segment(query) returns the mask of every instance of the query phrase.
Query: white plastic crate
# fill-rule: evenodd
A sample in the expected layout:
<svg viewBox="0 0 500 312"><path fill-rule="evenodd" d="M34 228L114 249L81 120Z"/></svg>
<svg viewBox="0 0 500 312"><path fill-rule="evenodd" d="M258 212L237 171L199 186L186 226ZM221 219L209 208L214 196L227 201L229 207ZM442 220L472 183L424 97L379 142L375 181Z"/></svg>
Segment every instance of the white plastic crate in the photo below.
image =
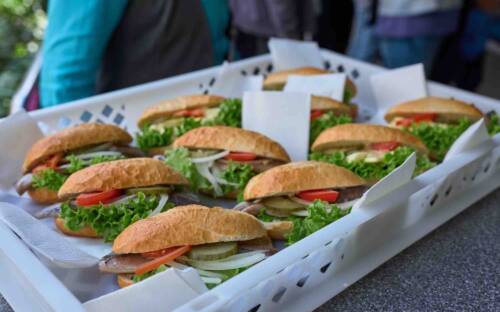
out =
<svg viewBox="0 0 500 312"><path fill-rule="evenodd" d="M351 214L260 263L181 307L182 311L273 311L278 310L297 311L312 310L366 274L488 193L500 186L500 135L490 142L485 143L471 151L465 152L423 174L361 210ZM216 77L219 67L203 70L74 102L70 104L31 113L45 131L49 133L72 124L93 121L114 123L132 132L138 130L134 122L146 107L160 100L181 95L208 92ZM0 270L5 278L0 280L0 291L17 311L31 311L34 307L49 311L69 310L73 311L84 310L81 301L85 297L71 289L71 281L87 272L66 272L41 261L25 246L23 242L4 225L0 223ZM361 120L367 121L373 113L375 108L369 84L370 75L386 70L380 67L358 61L324 50L325 67L346 73L358 86L358 95L354 101L360 105ZM434 83L429 83L430 94L453 97L474 103L485 112L500 107L498 101ZM270 56L266 55L234 63L243 75L265 74L273 70Z"/></svg>

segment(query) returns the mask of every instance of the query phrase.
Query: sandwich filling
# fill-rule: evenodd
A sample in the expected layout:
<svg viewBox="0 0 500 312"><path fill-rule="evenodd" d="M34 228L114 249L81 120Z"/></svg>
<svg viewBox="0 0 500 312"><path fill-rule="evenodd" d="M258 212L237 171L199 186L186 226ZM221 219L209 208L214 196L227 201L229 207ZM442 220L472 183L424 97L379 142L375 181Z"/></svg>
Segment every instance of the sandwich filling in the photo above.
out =
<svg viewBox="0 0 500 312"><path fill-rule="evenodd" d="M232 241L198 245L193 246L187 245L174 247L161 250L137 254L110 255L106 257L98 264L101 271L110 273L121 274L132 283L137 283L169 268L184 269L190 267L195 269L208 288L214 287L242 272L253 265L265 259L273 246L267 243L262 246L257 246L249 241L244 241L238 242Z"/></svg>
<svg viewBox="0 0 500 312"><path fill-rule="evenodd" d="M290 226L283 234L283 238L287 240L288 244L292 244L300 240L322 228L348 214L354 204L363 194L367 189L366 185L352 187L302 191L294 194L290 194L268 197L238 204L235 209L252 214L265 223L268 227L277 222L290 222L294 226ZM276 237L269 233L272 238L279 239Z"/></svg>
<svg viewBox="0 0 500 312"><path fill-rule="evenodd" d="M352 123L355 116L355 105L350 107L354 107L351 115L342 114L338 114L334 111L328 110L311 110L310 133L310 143L312 144L316 139L320 133L327 129L341 124L345 124Z"/></svg>
<svg viewBox="0 0 500 312"><path fill-rule="evenodd" d="M107 242L111 242L128 226L137 221L160 213L174 207L178 204L185 204L186 202L179 202L171 186L152 186L147 187L116 190L94 193L83 193L78 195L73 199L67 201L61 204L58 217L62 219L66 228L72 231L79 231L85 228L90 227L98 236L103 238Z"/></svg>
<svg viewBox="0 0 500 312"><path fill-rule="evenodd" d="M157 120L142 127L137 135L137 140L139 147L143 150L148 150L152 148L165 147L171 144L176 138L193 129L203 126L207 126L222 125L241 128L241 99L226 99L217 107L198 108L194 109L177 111L172 115L162 119Z"/></svg>
<svg viewBox="0 0 500 312"><path fill-rule="evenodd" d="M472 125L472 121L468 120L467 118L463 118L454 123L446 123L440 121L437 114L430 113L428 114L421 114L410 117L395 117L389 125L406 131L420 138L431 152L432 156L440 162L443 160L447 152L458 137Z"/></svg>
<svg viewBox="0 0 500 312"><path fill-rule="evenodd" d="M241 200L243 191L246 185L251 178L259 173L280 165L284 164L285 162L278 160L262 157L252 153L244 152L237 152L225 150L197 149L188 149L184 147L180 147L167 152L165 158L166 163L178 171L189 180L191 189L195 192L199 192L211 195L215 197L229 197Z"/></svg>
<svg viewBox="0 0 500 312"><path fill-rule="evenodd" d="M406 159L416 150L408 146L404 146L398 142L379 142L367 146L363 144L350 146L322 151L318 151L310 153L310 159L334 164L348 169L368 181L377 181L381 179L403 164ZM417 153L417 162L414 174L416 176L430 169L436 165L425 154Z"/></svg>
<svg viewBox="0 0 500 312"><path fill-rule="evenodd" d="M37 166L21 178L15 186L19 196L32 189L45 188L56 193L69 176L74 173L89 166L104 162L134 157L139 157L143 156L142 151L134 147L114 145L110 143L106 143L95 146L88 147L73 151L68 154L61 153L53 155L43 163Z"/></svg>

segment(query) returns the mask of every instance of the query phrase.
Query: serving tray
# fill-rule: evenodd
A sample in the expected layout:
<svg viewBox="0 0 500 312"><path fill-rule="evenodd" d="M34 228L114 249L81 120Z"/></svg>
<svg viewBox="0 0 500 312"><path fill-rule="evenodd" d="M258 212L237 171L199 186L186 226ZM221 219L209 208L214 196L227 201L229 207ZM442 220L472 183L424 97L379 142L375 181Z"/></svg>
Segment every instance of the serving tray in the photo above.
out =
<svg viewBox="0 0 500 312"><path fill-rule="evenodd" d="M455 215L500 186L500 134L488 141L457 155L380 198L282 251L180 307L178 311L305 311L314 309ZM162 99L194 93L208 93L216 78L220 68L215 67L199 71L77 101L64 105L30 113L47 134L76 123L96 121L116 124L132 132L138 130L134 122L146 107ZM83 301L75 290L78 281L67 278L56 268L35 255L8 227L0 223L0 272L3 277L0 281L0 291L16 311L33 311L34 307L43 311L84 311ZM366 122L377 112L369 84L369 77L386 69L323 50L324 67L346 73L358 86L358 94L354 101L360 105L360 120ZM485 112L500 107L499 101L429 81L428 88L431 95L457 98L474 104ZM265 55L232 63L243 75L266 74L273 70L271 56Z"/></svg>

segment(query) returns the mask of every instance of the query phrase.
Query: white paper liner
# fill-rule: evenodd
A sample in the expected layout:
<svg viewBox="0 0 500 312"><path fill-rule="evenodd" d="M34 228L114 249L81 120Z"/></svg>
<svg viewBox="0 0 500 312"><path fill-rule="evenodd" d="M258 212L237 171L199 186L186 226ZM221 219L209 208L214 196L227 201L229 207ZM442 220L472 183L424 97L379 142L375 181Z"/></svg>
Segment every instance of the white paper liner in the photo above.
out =
<svg viewBox="0 0 500 312"><path fill-rule="evenodd" d="M393 106L404 102L421 98L428 95L426 80L424 69L422 64L417 64L415 65L407 66L373 75L370 78L371 86L378 110L378 116L373 121L384 123L383 116L388 109Z"/></svg>
<svg viewBox="0 0 500 312"><path fill-rule="evenodd" d="M447 153L444 159L444 163L453 157L468 150L472 149L481 144L488 141L493 145L491 138L487 130L486 125L484 118L483 118L478 121L472 125L465 131L461 134L459 138L455 141Z"/></svg>
<svg viewBox="0 0 500 312"><path fill-rule="evenodd" d="M241 71L229 62L224 62L216 79L210 91L211 94L222 96L229 98L242 98L244 91L257 91L262 90L263 80L263 75L242 76Z"/></svg>
<svg viewBox="0 0 500 312"><path fill-rule="evenodd" d="M243 109L242 113L243 117L243 128L261 133L276 141L282 145L288 153L293 161L299 161L307 159L309 147L310 105L310 97L307 93L278 92L270 91L268 92L245 92L243 99Z"/></svg>
<svg viewBox="0 0 500 312"><path fill-rule="evenodd" d="M323 68L323 59L319 48L317 42L310 42L285 39L271 38L268 43L269 48L275 69L277 71L309 66L320 68Z"/></svg>
<svg viewBox="0 0 500 312"><path fill-rule="evenodd" d="M334 74L330 74L307 76L292 75L288 77L287 83L284 89L285 92L302 92L318 96L322 96L331 98L341 102L343 101L344 89L345 87L346 75L342 73L336 73Z"/></svg>

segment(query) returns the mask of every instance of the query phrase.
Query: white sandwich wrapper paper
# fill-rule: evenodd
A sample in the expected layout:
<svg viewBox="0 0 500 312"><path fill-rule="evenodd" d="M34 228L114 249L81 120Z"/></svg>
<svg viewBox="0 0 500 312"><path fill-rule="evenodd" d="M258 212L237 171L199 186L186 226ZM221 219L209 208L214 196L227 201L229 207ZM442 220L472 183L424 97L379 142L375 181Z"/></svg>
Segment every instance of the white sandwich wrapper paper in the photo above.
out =
<svg viewBox="0 0 500 312"><path fill-rule="evenodd" d="M463 133L460 136L453 144L447 153L445 157L444 161L447 161L457 155L461 153L474 148L479 145L483 144L485 142L489 142L493 148L493 142L487 130L486 125L484 118L482 118L472 125Z"/></svg>
<svg viewBox="0 0 500 312"><path fill-rule="evenodd" d="M310 96L305 93L267 91L265 92L245 92L243 99L242 120L243 128L261 133L276 141L282 145L288 153L293 161L298 161L307 160L309 147L310 105Z"/></svg>
<svg viewBox="0 0 500 312"><path fill-rule="evenodd" d="M263 82L263 76L259 75L245 76L241 75L240 70L236 68L229 62L224 62L220 71L213 85L210 90L210 94L222 96L229 98L242 98L244 91L258 91L262 90Z"/></svg>
<svg viewBox="0 0 500 312"><path fill-rule="evenodd" d="M284 70L308 66L323 68L323 59L318 44L315 42L309 42L286 39L271 38L268 43L268 47L270 51L274 66L276 71Z"/></svg>
<svg viewBox="0 0 500 312"><path fill-rule="evenodd" d="M372 90L379 113L381 114L379 122L383 122L383 115L387 110L389 108L400 103L428 96L426 80L424 69L422 64L417 64L415 65L407 66L377 74L371 76L370 81Z"/></svg>
<svg viewBox="0 0 500 312"><path fill-rule="evenodd" d="M364 206L379 199L405 184L411 180L416 166L416 153L412 153L405 161L404 163L382 179L375 184L363 194L363 196L354 204L352 208L352 212L364 209Z"/></svg>
<svg viewBox="0 0 500 312"><path fill-rule="evenodd" d="M75 248L75 244L65 239L58 233L52 230L23 210L9 203L0 202L0 219L6 224L27 244L36 251L58 266L66 268L81 268L90 267L98 263L99 258L92 256L78 248Z"/></svg>
<svg viewBox="0 0 500 312"><path fill-rule="evenodd" d="M4 152L0 153L0 190L6 191L12 187L21 175L24 156L34 143L39 139L43 137L43 134L38 127L36 121L31 118L25 111L20 111L0 121L0 144L3 148ZM4 151L8 148L8 153Z"/></svg>
<svg viewBox="0 0 500 312"><path fill-rule="evenodd" d="M208 290L194 269L190 268L185 270L168 269L136 284L115 291L84 303L85 311L94 312L106 312L111 310L116 311L128 312L139 311L172 311Z"/></svg>
<svg viewBox="0 0 500 312"><path fill-rule="evenodd" d="M288 77L287 83L284 89L285 92L302 92L318 96L328 97L341 102L343 101L344 89L345 88L346 76L344 73L333 73L335 74L330 74L307 76L292 75Z"/></svg>

